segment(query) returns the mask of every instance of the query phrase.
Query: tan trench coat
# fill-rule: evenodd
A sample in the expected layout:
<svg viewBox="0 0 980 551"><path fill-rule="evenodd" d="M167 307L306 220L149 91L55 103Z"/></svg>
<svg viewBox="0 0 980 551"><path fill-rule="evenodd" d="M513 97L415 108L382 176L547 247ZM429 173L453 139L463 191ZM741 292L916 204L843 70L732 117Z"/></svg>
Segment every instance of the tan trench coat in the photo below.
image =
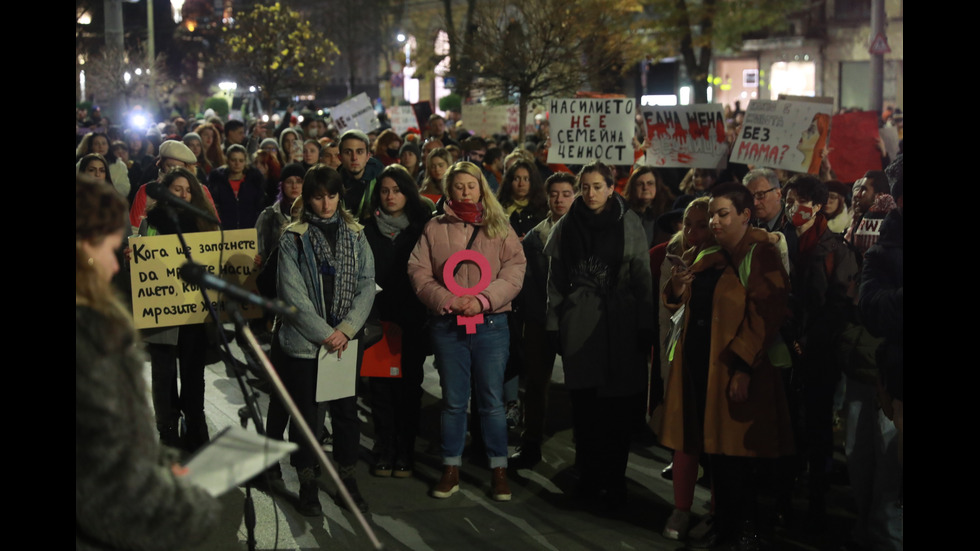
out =
<svg viewBox="0 0 980 551"><path fill-rule="evenodd" d="M673 449L735 456L772 457L791 454L793 450L792 429L780 370L770 364L767 351L786 316L789 281L776 248L768 242L767 232L750 227L729 260L723 250L706 255L691 267L695 273L716 266L724 266L713 295L710 355L703 441L691 437L698 431L684 431L685 408L691 408L694 404L684 404L683 379L684 359L683 353L688 315L684 318L685 328L676 347L666 388L661 443ZM735 404L728 397L729 385L734 371L730 366L733 355L739 356L752 368L748 400ZM738 274L738 267L753 245L748 285L743 287ZM668 291L663 294L664 304L674 312L690 300L689 287L679 303L671 303Z"/></svg>

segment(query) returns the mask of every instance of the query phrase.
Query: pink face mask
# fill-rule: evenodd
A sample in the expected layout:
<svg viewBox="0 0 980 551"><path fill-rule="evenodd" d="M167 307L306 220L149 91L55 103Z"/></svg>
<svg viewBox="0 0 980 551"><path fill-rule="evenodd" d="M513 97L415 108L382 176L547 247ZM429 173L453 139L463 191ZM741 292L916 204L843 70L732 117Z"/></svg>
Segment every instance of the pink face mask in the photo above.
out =
<svg viewBox="0 0 980 551"><path fill-rule="evenodd" d="M800 227L812 220L815 214L813 208L809 206L797 204L793 206L792 211L791 221L794 226Z"/></svg>

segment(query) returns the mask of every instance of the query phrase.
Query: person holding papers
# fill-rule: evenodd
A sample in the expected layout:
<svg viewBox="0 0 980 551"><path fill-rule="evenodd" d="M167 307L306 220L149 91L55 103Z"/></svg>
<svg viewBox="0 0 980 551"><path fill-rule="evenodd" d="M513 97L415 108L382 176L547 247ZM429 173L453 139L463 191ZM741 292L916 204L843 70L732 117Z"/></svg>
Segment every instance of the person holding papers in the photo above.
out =
<svg viewBox="0 0 980 551"><path fill-rule="evenodd" d="M107 183L76 180L76 550L127 549L156 550L185 549L202 541L214 530L221 506L201 488L192 485L182 476L187 470L176 463L177 452L158 443L143 373L145 360L131 317L113 291L109 280L120 269L115 254L129 230L126 200Z"/></svg>
<svg viewBox="0 0 980 551"><path fill-rule="evenodd" d="M342 205L343 181L338 171L318 163L310 169L304 178L301 209L297 221L287 227L280 241L278 287L279 297L299 310L293 319L286 319L278 333L279 342L286 357L285 365L278 366L283 381L309 426L317 425L315 393L318 361L321 352L343 357L351 341L367 320L374 301L374 259L363 229ZM329 402L334 432L334 456L342 481L361 511L367 511L367 504L359 492L354 476L360 438L355 399L353 395ZM291 456L291 463L297 470L300 482L300 512L311 517L321 514L316 477L316 456L301 443L301 448ZM291 425L290 440L299 442L300 431Z"/></svg>

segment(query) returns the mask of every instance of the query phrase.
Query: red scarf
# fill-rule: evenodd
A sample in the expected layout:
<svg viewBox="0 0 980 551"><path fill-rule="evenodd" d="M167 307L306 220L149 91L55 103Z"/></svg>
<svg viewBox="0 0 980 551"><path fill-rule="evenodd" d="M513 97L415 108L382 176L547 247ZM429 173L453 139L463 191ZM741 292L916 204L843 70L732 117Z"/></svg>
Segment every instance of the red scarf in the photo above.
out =
<svg viewBox="0 0 980 551"><path fill-rule="evenodd" d="M484 210L483 204L479 202L475 203L457 202L450 200L448 203L453 212L462 220L467 223L477 225L482 223Z"/></svg>
<svg viewBox="0 0 980 551"><path fill-rule="evenodd" d="M802 255L809 256L818 243L820 238L827 229L827 218L818 213L812 226L805 232L799 236L799 250Z"/></svg>

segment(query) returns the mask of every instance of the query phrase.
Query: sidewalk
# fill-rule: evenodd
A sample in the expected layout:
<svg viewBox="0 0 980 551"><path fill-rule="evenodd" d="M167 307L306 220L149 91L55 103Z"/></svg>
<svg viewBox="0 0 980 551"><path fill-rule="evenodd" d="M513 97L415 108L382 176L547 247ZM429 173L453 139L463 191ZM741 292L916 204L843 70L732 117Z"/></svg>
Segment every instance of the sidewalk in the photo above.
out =
<svg viewBox="0 0 980 551"><path fill-rule="evenodd" d="M661 550L682 549L684 544L665 539L659 534L672 509L672 485L659 474L669 461L670 451L649 442L634 441L627 474L630 481L628 503L616 515L600 516L578 508L569 495L574 487L574 445L571 439L569 403L561 369L557 367L549 405L549 437L543 449L544 461L533 470L522 470L511 474L512 502L498 503L489 499L490 472L465 460L461 472L461 491L445 501L428 497L428 491L441 475L438 440L439 385L431 357L426 360L421 434L417 443L416 471L411 479L377 478L369 474L372 426L369 407L359 399L362 450L358 470L358 484L371 509L366 517L385 549L426 551L499 549L568 551L620 549L627 550ZM324 515L320 519L300 516L293 507L299 489L295 471L282 461L284 485L271 495L254 489L257 549L371 549L371 544L352 515L332 501L337 490L326 472L319 478ZM834 486L828 498L829 525L818 534L799 529L766 534L776 549L836 549L847 537L853 518L853 505L845 487ZM240 424L238 410L244 405L237 382L227 378L223 364L215 363L206 369L206 413L212 434L233 423ZM223 496L224 512L219 529L198 549L215 551L247 549L242 507L246 491L242 487ZM698 485L692 512L698 516L707 512L710 491ZM797 516L803 518L806 500L797 500ZM269 397L260 394L261 411L265 414ZM511 434L512 449L519 439Z"/></svg>

